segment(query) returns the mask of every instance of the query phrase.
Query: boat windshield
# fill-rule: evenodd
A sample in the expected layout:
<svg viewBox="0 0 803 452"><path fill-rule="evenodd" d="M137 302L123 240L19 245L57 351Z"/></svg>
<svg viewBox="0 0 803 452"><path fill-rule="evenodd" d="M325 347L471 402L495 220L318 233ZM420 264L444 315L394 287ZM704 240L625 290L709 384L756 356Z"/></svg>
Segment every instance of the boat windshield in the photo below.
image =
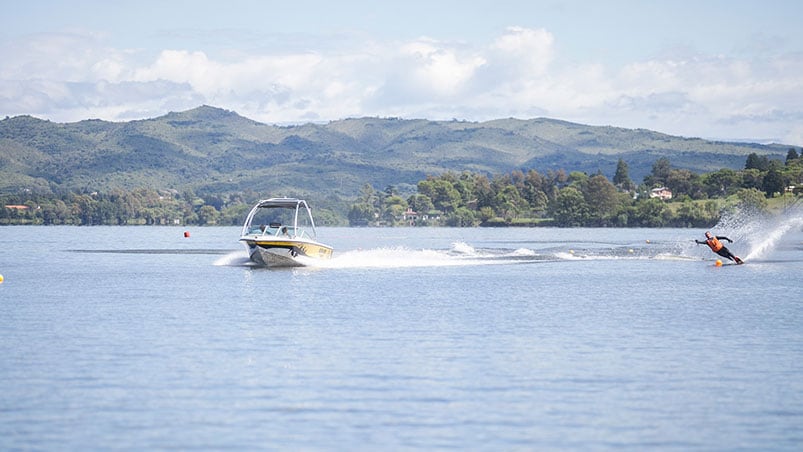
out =
<svg viewBox="0 0 803 452"><path fill-rule="evenodd" d="M296 223L296 208L263 206L256 209L248 227L248 234L270 235L300 238L314 239L314 229L311 221L303 205L298 210L298 218Z"/></svg>

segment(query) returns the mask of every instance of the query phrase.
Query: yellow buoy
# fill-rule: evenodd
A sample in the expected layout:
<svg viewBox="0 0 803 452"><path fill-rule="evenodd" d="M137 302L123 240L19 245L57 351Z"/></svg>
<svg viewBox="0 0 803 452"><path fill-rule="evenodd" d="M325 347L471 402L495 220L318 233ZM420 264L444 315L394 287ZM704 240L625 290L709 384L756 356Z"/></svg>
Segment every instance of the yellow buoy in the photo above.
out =
<svg viewBox="0 0 803 452"><path fill-rule="evenodd" d="M717 261L716 259L715 266L720 267L723 265L722 261L718 259Z"/></svg>
<svg viewBox="0 0 803 452"><path fill-rule="evenodd" d="M0 284L2 284L4 280L4 278L2 274L0 274Z"/></svg>

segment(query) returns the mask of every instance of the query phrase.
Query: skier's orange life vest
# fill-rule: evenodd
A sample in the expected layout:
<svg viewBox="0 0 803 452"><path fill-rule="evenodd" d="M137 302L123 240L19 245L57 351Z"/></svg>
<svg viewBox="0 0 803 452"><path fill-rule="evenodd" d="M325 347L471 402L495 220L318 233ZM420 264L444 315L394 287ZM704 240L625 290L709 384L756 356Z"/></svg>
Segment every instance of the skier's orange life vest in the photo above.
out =
<svg viewBox="0 0 803 452"><path fill-rule="evenodd" d="M715 237L711 237L711 238L706 240L706 244L712 249L712 251L716 252L723 248L724 245Z"/></svg>

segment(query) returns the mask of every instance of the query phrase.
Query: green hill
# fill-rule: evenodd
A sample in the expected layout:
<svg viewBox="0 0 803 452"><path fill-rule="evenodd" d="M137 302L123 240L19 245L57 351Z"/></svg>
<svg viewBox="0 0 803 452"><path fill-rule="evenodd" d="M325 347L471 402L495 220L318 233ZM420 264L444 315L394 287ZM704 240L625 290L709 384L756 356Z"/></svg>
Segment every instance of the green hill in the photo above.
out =
<svg viewBox="0 0 803 452"><path fill-rule="evenodd" d="M209 192L256 191L269 195L314 193L352 198L366 182L378 188L413 184L431 174L462 170L498 174L520 169L583 171L612 177L619 157L628 163L632 179L639 183L659 157L668 157L674 167L706 172L723 168L743 169L747 154L753 153L783 159L789 146L718 142L672 136L648 130L590 126L543 118L527 120L501 119L484 122L409 120L392 118L359 118L294 126L266 125L216 107L204 106L155 118L121 123L93 120L59 124L23 115L0 121L0 194L28 190L45 193L66 190L104 191L114 188L131 189L141 187Z"/></svg>

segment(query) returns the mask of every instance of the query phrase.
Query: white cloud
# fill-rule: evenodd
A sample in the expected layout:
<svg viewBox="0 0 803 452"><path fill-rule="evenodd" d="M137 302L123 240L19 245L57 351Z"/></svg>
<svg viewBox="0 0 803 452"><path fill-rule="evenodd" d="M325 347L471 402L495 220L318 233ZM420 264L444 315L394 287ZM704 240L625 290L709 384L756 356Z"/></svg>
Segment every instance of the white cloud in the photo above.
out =
<svg viewBox="0 0 803 452"><path fill-rule="evenodd" d="M546 30L511 26L486 44L478 46L423 37L403 42L348 41L349 46L321 46L316 50L225 52L226 60L197 49L166 49L154 55L142 50L112 48L107 36L83 32L31 35L27 41L0 42L0 115L30 114L58 121L73 121L96 117L115 120L149 117L206 104L221 106L263 122L286 123L337 119L354 116L390 116L480 120L496 118L546 116L586 123L648 128L674 134L727 138L772 137L800 141L803 98L803 58L799 55L775 55L759 61L716 55L696 55L630 62L620 68L594 63L563 64L556 46L556 37Z"/></svg>
<svg viewBox="0 0 803 452"><path fill-rule="evenodd" d="M775 57L773 61L747 61L716 56L707 58L698 57L685 60L656 60L629 64L618 75L616 92L620 100L630 99L619 107L630 110L630 114L650 114L654 119L647 123L647 127L656 128L654 124L676 124L674 132L682 128L686 134L706 137L759 138L787 139L790 125L776 114L783 110L793 117L800 117L803 112L799 106L803 100L803 79L788 71L767 71L770 66L802 69L800 60L795 57Z"/></svg>
<svg viewBox="0 0 803 452"><path fill-rule="evenodd" d="M25 40L6 41L0 44L0 78L4 80L46 79L67 82L76 82L96 80L92 67L96 65L100 68L105 64L109 65L113 60L122 65L127 52L102 45L106 39L104 35L79 31L55 33L43 33L31 35Z"/></svg>
<svg viewBox="0 0 803 452"><path fill-rule="evenodd" d="M509 27L503 35L496 39L492 47L494 55L507 66L518 68L524 76L537 76L545 74L553 59L554 49L554 36L544 29L530 29L519 27Z"/></svg>
<svg viewBox="0 0 803 452"><path fill-rule="evenodd" d="M407 70L407 75L412 83L412 88L436 97L449 97L459 93L460 89L470 80L477 68L485 64L485 60L481 57L469 55L467 56L459 55L457 50L441 44L432 40L420 40L400 46L400 59L405 63L401 68Z"/></svg>

